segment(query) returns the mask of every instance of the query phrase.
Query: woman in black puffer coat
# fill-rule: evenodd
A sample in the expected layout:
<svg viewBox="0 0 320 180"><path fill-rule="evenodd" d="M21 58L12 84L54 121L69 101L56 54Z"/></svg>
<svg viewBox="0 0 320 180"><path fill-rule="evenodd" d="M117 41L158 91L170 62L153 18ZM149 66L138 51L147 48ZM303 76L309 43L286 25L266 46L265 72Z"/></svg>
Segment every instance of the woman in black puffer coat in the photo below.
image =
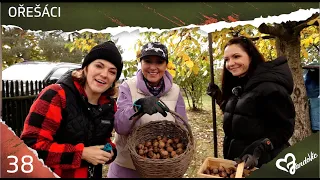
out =
<svg viewBox="0 0 320 180"><path fill-rule="evenodd" d="M224 54L224 60L225 60L222 79L222 92L217 85L210 83L207 90L207 94L215 98L217 103L224 113L223 126L225 135L223 149L224 158L234 160L238 162L245 161L245 168L261 167L264 164L269 162L279 154L284 149L290 146L288 142L294 131L295 108L292 100L290 96L293 91L294 84L291 72L288 65L286 57L279 57L272 61L265 62L262 55L248 38L244 37L237 37L230 40L225 47Z"/></svg>

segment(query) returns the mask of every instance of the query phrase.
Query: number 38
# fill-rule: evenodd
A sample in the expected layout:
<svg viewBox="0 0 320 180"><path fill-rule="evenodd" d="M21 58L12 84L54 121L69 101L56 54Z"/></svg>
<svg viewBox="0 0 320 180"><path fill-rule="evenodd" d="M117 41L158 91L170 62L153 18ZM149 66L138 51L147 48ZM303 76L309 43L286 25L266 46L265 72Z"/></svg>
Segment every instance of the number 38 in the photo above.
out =
<svg viewBox="0 0 320 180"><path fill-rule="evenodd" d="M22 164L21 169L23 173L31 173L33 170L33 164L32 166L33 158L31 156L27 155L26 155L22 157ZM7 170L8 173L16 173L18 170L18 164L17 166L18 158L16 156L12 155L11 155L6 158L10 159L8 158L13 158L15 161L11 163L8 164L11 165L15 166L15 169L13 170ZM25 169L25 166L28 166L26 165L30 166L30 169L28 170ZM30 159L27 163L25 160L25 159Z"/></svg>

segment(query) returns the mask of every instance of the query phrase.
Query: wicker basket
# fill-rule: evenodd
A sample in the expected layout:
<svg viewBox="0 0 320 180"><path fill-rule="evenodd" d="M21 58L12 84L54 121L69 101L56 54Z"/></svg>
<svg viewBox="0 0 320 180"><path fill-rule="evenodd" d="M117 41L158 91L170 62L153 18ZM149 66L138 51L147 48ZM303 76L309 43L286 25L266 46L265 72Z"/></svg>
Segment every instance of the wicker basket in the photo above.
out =
<svg viewBox="0 0 320 180"><path fill-rule="evenodd" d="M182 178L187 170L190 163L193 157L195 147L194 146L194 140L191 129L188 123L178 114L174 112L170 113L176 118L175 122L170 121L166 120L158 121L152 121L137 127L131 133L128 138L128 148L134 165L138 173L144 178ZM186 146L185 152L176 157L165 159L151 159L142 157L136 152L136 148L139 143L156 138L158 136L180 137L181 140ZM177 116L186 124L187 128L183 125L177 121Z"/></svg>

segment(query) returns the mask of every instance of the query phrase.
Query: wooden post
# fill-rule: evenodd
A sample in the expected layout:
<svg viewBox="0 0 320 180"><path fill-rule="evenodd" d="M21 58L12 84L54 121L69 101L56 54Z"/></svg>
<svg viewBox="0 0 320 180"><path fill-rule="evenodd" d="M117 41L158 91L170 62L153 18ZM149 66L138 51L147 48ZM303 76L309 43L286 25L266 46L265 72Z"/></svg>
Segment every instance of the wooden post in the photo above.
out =
<svg viewBox="0 0 320 180"><path fill-rule="evenodd" d="M214 149L214 157L218 158L218 153L217 132L216 117L215 100L216 99L212 98L212 109L213 127L213 131ZM214 83L214 65L213 61L212 44L212 33L208 33L209 48L210 66L211 83Z"/></svg>

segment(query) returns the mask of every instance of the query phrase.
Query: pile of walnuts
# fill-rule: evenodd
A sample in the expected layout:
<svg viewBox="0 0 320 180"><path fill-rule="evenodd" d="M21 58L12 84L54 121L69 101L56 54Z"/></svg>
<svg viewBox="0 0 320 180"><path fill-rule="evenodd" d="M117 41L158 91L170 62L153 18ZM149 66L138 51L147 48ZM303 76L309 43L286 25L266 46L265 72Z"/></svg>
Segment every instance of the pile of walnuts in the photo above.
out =
<svg viewBox="0 0 320 180"><path fill-rule="evenodd" d="M227 168L222 166L216 167L218 166L208 166L204 171L203 173L206 174L220 177L225 178L235 178L236 172L236 167L229 167ZM244 169L243 172L242 177L246 177L250 175L251 171L246 169Z"/></svg>
<svg viewBox="0 0 320 180"><path fill-rule="evenodd" d="M163 136L157 136L157 138L153 139L150 140L143 143L138 144L136 148L138 154L144 158L157 159L164 159L173 158L178 156L183 153L184 153L186 147L184 146L186 145L181 142L180 138L176 137L170 138L166 136L162 137Z"/></svg>

